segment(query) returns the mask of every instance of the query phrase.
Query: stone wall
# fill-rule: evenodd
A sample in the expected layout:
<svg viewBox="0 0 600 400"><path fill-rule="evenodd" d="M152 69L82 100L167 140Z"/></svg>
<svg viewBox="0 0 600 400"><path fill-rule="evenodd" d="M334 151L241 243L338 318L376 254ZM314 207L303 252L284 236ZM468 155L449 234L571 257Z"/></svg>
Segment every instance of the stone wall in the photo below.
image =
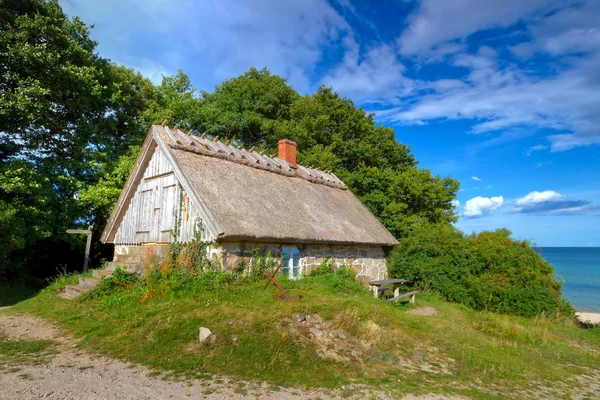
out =
<svg viewBox="0 0 600 400"><path fill-rule="evenodd" d="M301 255L301 262L303 274L307 275L312 270L328 260L336 267L344 265L352 267L356 273L356 278L361 280L384 279L387 275L387 267L384 253L382 247L352 246L326 245L297 245ZM274 244L239 242L226 242L221 244L221 248L215 248L212 252L212 257L222 259L223 270L228 270L239 266L242 260L246 266L252 261L253 250L258 249L260 255L269 255L274 258L280 258L282 245Z"/></svg>
<svg viewBox="0 0 600 400"><path fill-rule="evenodd" d="M385 279L387 275L387 266L384 252L381 247L347 246L338 246L308 245L301 249L303 273L308 275L312 269L316 268L329 258L333 264L337 267L344 265L352 267L356 273L356 278L362 280L370 280Z"/></svg>

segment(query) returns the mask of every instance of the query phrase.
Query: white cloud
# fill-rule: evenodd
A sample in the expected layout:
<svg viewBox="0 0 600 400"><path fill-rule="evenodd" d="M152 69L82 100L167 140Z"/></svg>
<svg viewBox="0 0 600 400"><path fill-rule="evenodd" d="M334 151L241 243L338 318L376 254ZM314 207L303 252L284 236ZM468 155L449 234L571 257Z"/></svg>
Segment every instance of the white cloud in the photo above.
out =
<svg viewBox="0 0 600 400"><path fill-rule="evenodd" d="M405 55L412 55L427 54L437 47L452 41L463 39L477 31L497 27L504 27L512 25L524 18L530 17L542 10L546 10L559 2L551 0L506 0L499 2L491 2L487 0L422 0L410 20L409 24L398 41L401 51Z"/></svg>
<svg viewBox="0 0 600 400"><path fill-rule="evenodd" d="M475 181L482 181L482 179L480 179L480 178L476 176L472 176L471 179Z"/></svg>
<svg viewBox="0 0 600 400"><path fill-rule="evenodd" d="M463 215L466 217L480 217L486 215L495 211L504 203L504 198L501 196L492 197L490 198L478 196L474 198L467 201L465 205Z"/></svg>
<svg viewBox="0 0 600 400"><path fill-rule="evenodd" d="M101 37L99 50L103 56L124 62L150 52L169 70L184 69L191 77L194 85L202 89L211 90L214 84L238 75L246 71L252 66L259 68L267 66L275 73L288 78L291 84L301 91L310 90L312 72L316 64L323 58L326 47L332 52L337 45L343 49L348 41L343 39L354 36L352 30L344 18L325 0L309 0L298 2L284 2L265 0L242 2L232 0L214 1L172 0L156 0L148 1L136 0L132 2L113 0L94 1L90 0L65 0L63 6L68 14L81 16L85 23L96 25L92 36Z"/></svg>
<svg viewBox="0 0 600 400"><path fill-rule="evenodd" d="M542 192L534 191L527 194L527 195L516 200L513 212L519 213L565 215L582 214L596 212L598 211L598 207L591 205L591 201L581 200L577 200L571 199L562 194L552 190L547 190Z"/></svg>
<svg viewBox="0 0 600 400"><path fill-rule="evenodd" d="M564 196L557 192L552 190L547 190L542 192L535 191L531 192L525 196L516 200L516 205L527 205L534 204L542 202L550 201L554 201L565 198Z"/></svg>
<svg viewBox="0 0 600 400"><path fill-rule="evenodd" d="M549 128L568 133L559 133L548 136L551 151L564 151L576 147L600 143L600 75L597 67L600 63L600 54L590 57L573 61L571 67L555 75L544 79L527 74L513 65L499 67L492 53L480 54L474 55L460 55L455 58L455 65L468 68L469 72L463 81L464 85L445 85L438 85L432 93L425 94L415 101L407 105L388 109L377 114L384 120L409 124L423 124L429 121L442 119L455 120L469 119L475 121L471 133L481 133L506 130L524 126L542 128Z"/></svg>
<svg viewBox="0 0 600 400"><path fill-rule="evenodd" d="M460 201L456 199L455 199L451 201L451 203L454 208L458 208L460 205Z"/></svg>
<svg viewBox="0 0 600 400"><path fill-rule="evenodd" d="M549 146L545 145L535 145L526 151L526 155L529 156L534 152L539 151L541 151L549 148Z"/></svg>
<svg viewBox="0 0 600 400"><path fill-rule="evenodd" d="M357 45L353 46L346 46L352 49L347 52L342 64L337 67L323 78L323 83L328 86L332 86L335 90L352 97L355 101L368 102L374 102L382 100L392 101L398 97L409 93L416 87L416 81L403 76L406 68L399 60L393 48L387 45L372 48L365 53L363 57L359 57L359 50Z"/></svg>

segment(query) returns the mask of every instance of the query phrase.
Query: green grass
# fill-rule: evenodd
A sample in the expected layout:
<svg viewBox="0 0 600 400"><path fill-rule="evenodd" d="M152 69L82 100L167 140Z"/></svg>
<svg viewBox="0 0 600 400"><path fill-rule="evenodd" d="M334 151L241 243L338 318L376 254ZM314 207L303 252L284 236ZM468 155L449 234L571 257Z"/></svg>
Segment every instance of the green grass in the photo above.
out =
<svg viewBox="0 0 600 400"><path fill-rule="evenodd" d="M16 340L10 339L0 333L0 373L7 373L18 372L21 366L28 365L39 365L47 362L52 354L52 347L55 342L48 340Z"/></svg>
<svg viewBox="0 0 600 400"><path fill-rule="evenodd" d="M422 293L417 296L417 304L393 305L375 298L357 283L335 275L324 275L296 281L281 280L282 284L296 301L286 302L275 299L276 290L271 286L263 291L264 282L214 285L202 277L166 280L159 283L130 283L112 294L104 290L79 301L68 301L55 296L60 284L51 286L37 296L14 307L12 311L34 313L57 322L82 340L82 346L177 377L207 379L214 375L227 375L251 381L266 381L274 387L302 387L337 388L343 385L363 385L371 390L395 393L453 393L480 398L497 398L516 395L536 382L552 388L559 381L571 381L569 390L578 391L577 375L594 373L600 367L600 329L580 329L571 320L528 319L473 311L461 306L445 302L433 295ZM293 325L298 313L309 315L319 314L331 330L344 330L350 338L328 344L339 355L354 354L348 359L321 358L323 350L314 340L301 337L304 328ZM213 345L198 343L199 326L209 327L218 337ZM408 311L421 306L435 307L437 314L433 316L412 315ZM566 398L571 394L562 389Z"/></svg>
<svg viewBox="0 0 600 400"><path fill-rule="evenodd" d="M36 294L37 290L31 287L20 284L15 284L0 282L0 307L11 306L19 302L27 299L32 297Z"/></svg>

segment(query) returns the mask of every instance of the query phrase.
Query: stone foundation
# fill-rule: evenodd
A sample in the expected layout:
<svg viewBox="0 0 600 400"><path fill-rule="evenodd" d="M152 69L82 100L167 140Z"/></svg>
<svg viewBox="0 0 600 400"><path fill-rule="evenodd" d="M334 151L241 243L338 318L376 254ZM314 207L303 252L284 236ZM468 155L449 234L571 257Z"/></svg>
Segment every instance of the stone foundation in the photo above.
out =
<svg viewBox="0 0 600 400"><path fill-rule="evenodd" d="M334 267L347 266L352 267L356 274L356 278L362 280L385 279L387 275L387 267L384 253L381 247L321 245L295 245L300 250L302 271L305 276L326 261L333 263ZM215 248L212 252L212 256L222 260L223 270L227 270L238 267L243 262L245 266L251 263L254 249L258 249L258 254L262 256L268 255L274 258L280 258L282 246L295 246L291 245L257 243L223 242L220 248Z"/></svg>
<svg viewBox="0 0 600 400"><path fill-rule="evenodd" d="M364 280L385 279L387 275L387 267L384 253L381 247L321 245L296 245L300 252L302 273L306 275L325 262L331 262L336 268L342 266L349 266L355 271L357 279ZM295 245L244 242L225 242L209 247L210 256L213 260L221 262L224 271L236 268L242 264L249 265L252 261L256 249L259 255L280 259L282 246L293 246ZM135 267L136 270L144 270L160 262L168 253L169 244L148 244L144 245L115 245L114 260L111 264Z"/></svg>

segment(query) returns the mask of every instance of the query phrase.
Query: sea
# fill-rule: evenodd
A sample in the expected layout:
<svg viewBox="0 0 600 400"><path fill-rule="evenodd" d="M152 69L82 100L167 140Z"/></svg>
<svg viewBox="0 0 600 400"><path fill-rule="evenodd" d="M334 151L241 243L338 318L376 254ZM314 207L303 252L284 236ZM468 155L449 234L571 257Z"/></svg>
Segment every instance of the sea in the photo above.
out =
<svg viewBox="0 0 600 400"><path fill-rule="evenodd" d="M558 278L563 281L563 297L571 302L576 309L583 311L595 311L600 312L600 247L543 247L538 250L544 259L554 266Z"/></svg>

